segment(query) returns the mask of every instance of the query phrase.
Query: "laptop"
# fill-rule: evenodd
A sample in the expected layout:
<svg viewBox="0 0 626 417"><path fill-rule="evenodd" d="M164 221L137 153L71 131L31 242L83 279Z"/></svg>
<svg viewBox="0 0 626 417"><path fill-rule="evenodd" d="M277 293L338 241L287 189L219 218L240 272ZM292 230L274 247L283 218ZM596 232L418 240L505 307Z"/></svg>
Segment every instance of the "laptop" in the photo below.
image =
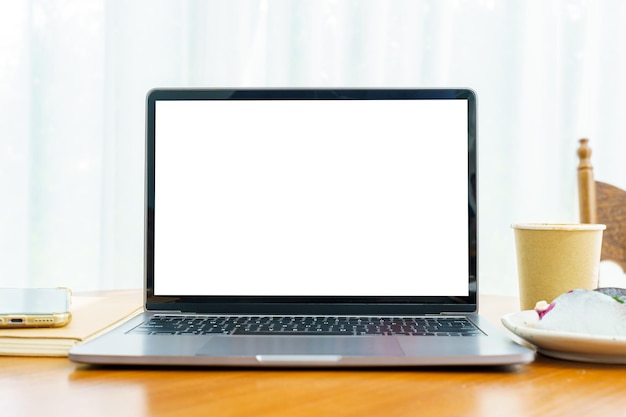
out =
<svg viewBox="0 0 626 417"><path fill-rule="evenodd" d="M109 332L72 349L68 358L78 363L126 365L316 367L499 365L527 363L534 359L534 352L513 342L477 314L478 277L476 96L470 89L154 89L147 94L145 229L145 311Z"/></svg>

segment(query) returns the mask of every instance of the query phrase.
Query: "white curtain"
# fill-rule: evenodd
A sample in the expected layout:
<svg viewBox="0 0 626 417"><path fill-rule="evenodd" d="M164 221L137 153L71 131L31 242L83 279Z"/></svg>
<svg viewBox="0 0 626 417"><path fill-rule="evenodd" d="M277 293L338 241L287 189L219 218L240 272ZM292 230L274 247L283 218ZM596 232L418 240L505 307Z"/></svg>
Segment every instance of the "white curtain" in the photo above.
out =
<svg viewBox="0 0 626 417"><path fill-rule="evenodd" d="M17 0L0 2L0 286L69 286L76 290L141 287L143 281L142 246L143 215L144 99L149 88L172 86L223 87L251 86L340 87L471 87L478 93L479 141L480 283L483 292L516 294L516 267L510 223L520 221L577 222L576 183L576 139L590 137L597 178L626 187L622 156L626 154L626 140L621 137L626 93L625 2L618 0L246 0L168 0Z"/></svg>

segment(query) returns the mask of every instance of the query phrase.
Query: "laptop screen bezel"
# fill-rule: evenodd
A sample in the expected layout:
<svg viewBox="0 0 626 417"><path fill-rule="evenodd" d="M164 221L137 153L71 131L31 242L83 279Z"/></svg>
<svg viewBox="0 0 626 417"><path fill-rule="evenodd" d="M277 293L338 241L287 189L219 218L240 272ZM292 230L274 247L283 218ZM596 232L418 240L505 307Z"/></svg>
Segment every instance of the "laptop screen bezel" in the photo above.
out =
<svg viewBox="0 0 626 417"><path fill-rule="evenodd" d="M175 89L154 89L147 93L146 105L145 217L144 260L145 306L147 310L235 314L331 314L336 315L367 314L390 315L460 313L477 312L477 226L477 157L476 94L468 88L424 89L257 89ZM157 102L163 100L417 100L467 100L468 106L468 185L468 295L451 297L441 296L346 297L276 296L202 296L179 294L155 295L154 266L155 234L155 159L157 144L155 144L155 110Z"/></svg>

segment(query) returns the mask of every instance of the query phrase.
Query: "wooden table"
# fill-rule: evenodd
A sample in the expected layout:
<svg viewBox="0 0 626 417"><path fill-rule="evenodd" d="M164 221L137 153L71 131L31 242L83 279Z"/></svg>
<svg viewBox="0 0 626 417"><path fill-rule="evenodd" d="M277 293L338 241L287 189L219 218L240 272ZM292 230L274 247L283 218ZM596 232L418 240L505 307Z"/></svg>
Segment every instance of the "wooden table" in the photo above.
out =
<svg viewBox="0 0 626 417"><path fill-rule="evenodd" d="M451 369L373 370L303 370L91 368L75 364L64 358L34 358L0 357L0 417L99 416L114 417L171 416L189 417L198 416L313 416L317 417L336 416L464 416L498 417L537 416L613 416L626 417L626 366L588 364L563 361L539 356L533 364L508 368ZM487 296L482 298L481 311L496 324L502 314L517 310L517 301L511 297Z"/></svg>

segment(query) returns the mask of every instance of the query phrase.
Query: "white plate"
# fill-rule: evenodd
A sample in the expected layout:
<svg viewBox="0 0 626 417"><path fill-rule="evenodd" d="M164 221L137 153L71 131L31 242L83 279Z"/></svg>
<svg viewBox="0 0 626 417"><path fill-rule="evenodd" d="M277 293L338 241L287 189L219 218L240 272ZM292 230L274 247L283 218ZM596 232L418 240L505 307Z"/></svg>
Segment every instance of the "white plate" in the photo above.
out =
<svg viewBox="0 0 626 417"><path fill-rule="evenodd" d="M529 310L505 315L501 320L504 326L512 332L532 345L536 347L537 351L547 356L568 360L586 362L620 364L626 364L626 337L597 336L590 334L582 334L567 332L550 331L542 329L536 329L534 326L538 319L536 311Z"/></svg>

